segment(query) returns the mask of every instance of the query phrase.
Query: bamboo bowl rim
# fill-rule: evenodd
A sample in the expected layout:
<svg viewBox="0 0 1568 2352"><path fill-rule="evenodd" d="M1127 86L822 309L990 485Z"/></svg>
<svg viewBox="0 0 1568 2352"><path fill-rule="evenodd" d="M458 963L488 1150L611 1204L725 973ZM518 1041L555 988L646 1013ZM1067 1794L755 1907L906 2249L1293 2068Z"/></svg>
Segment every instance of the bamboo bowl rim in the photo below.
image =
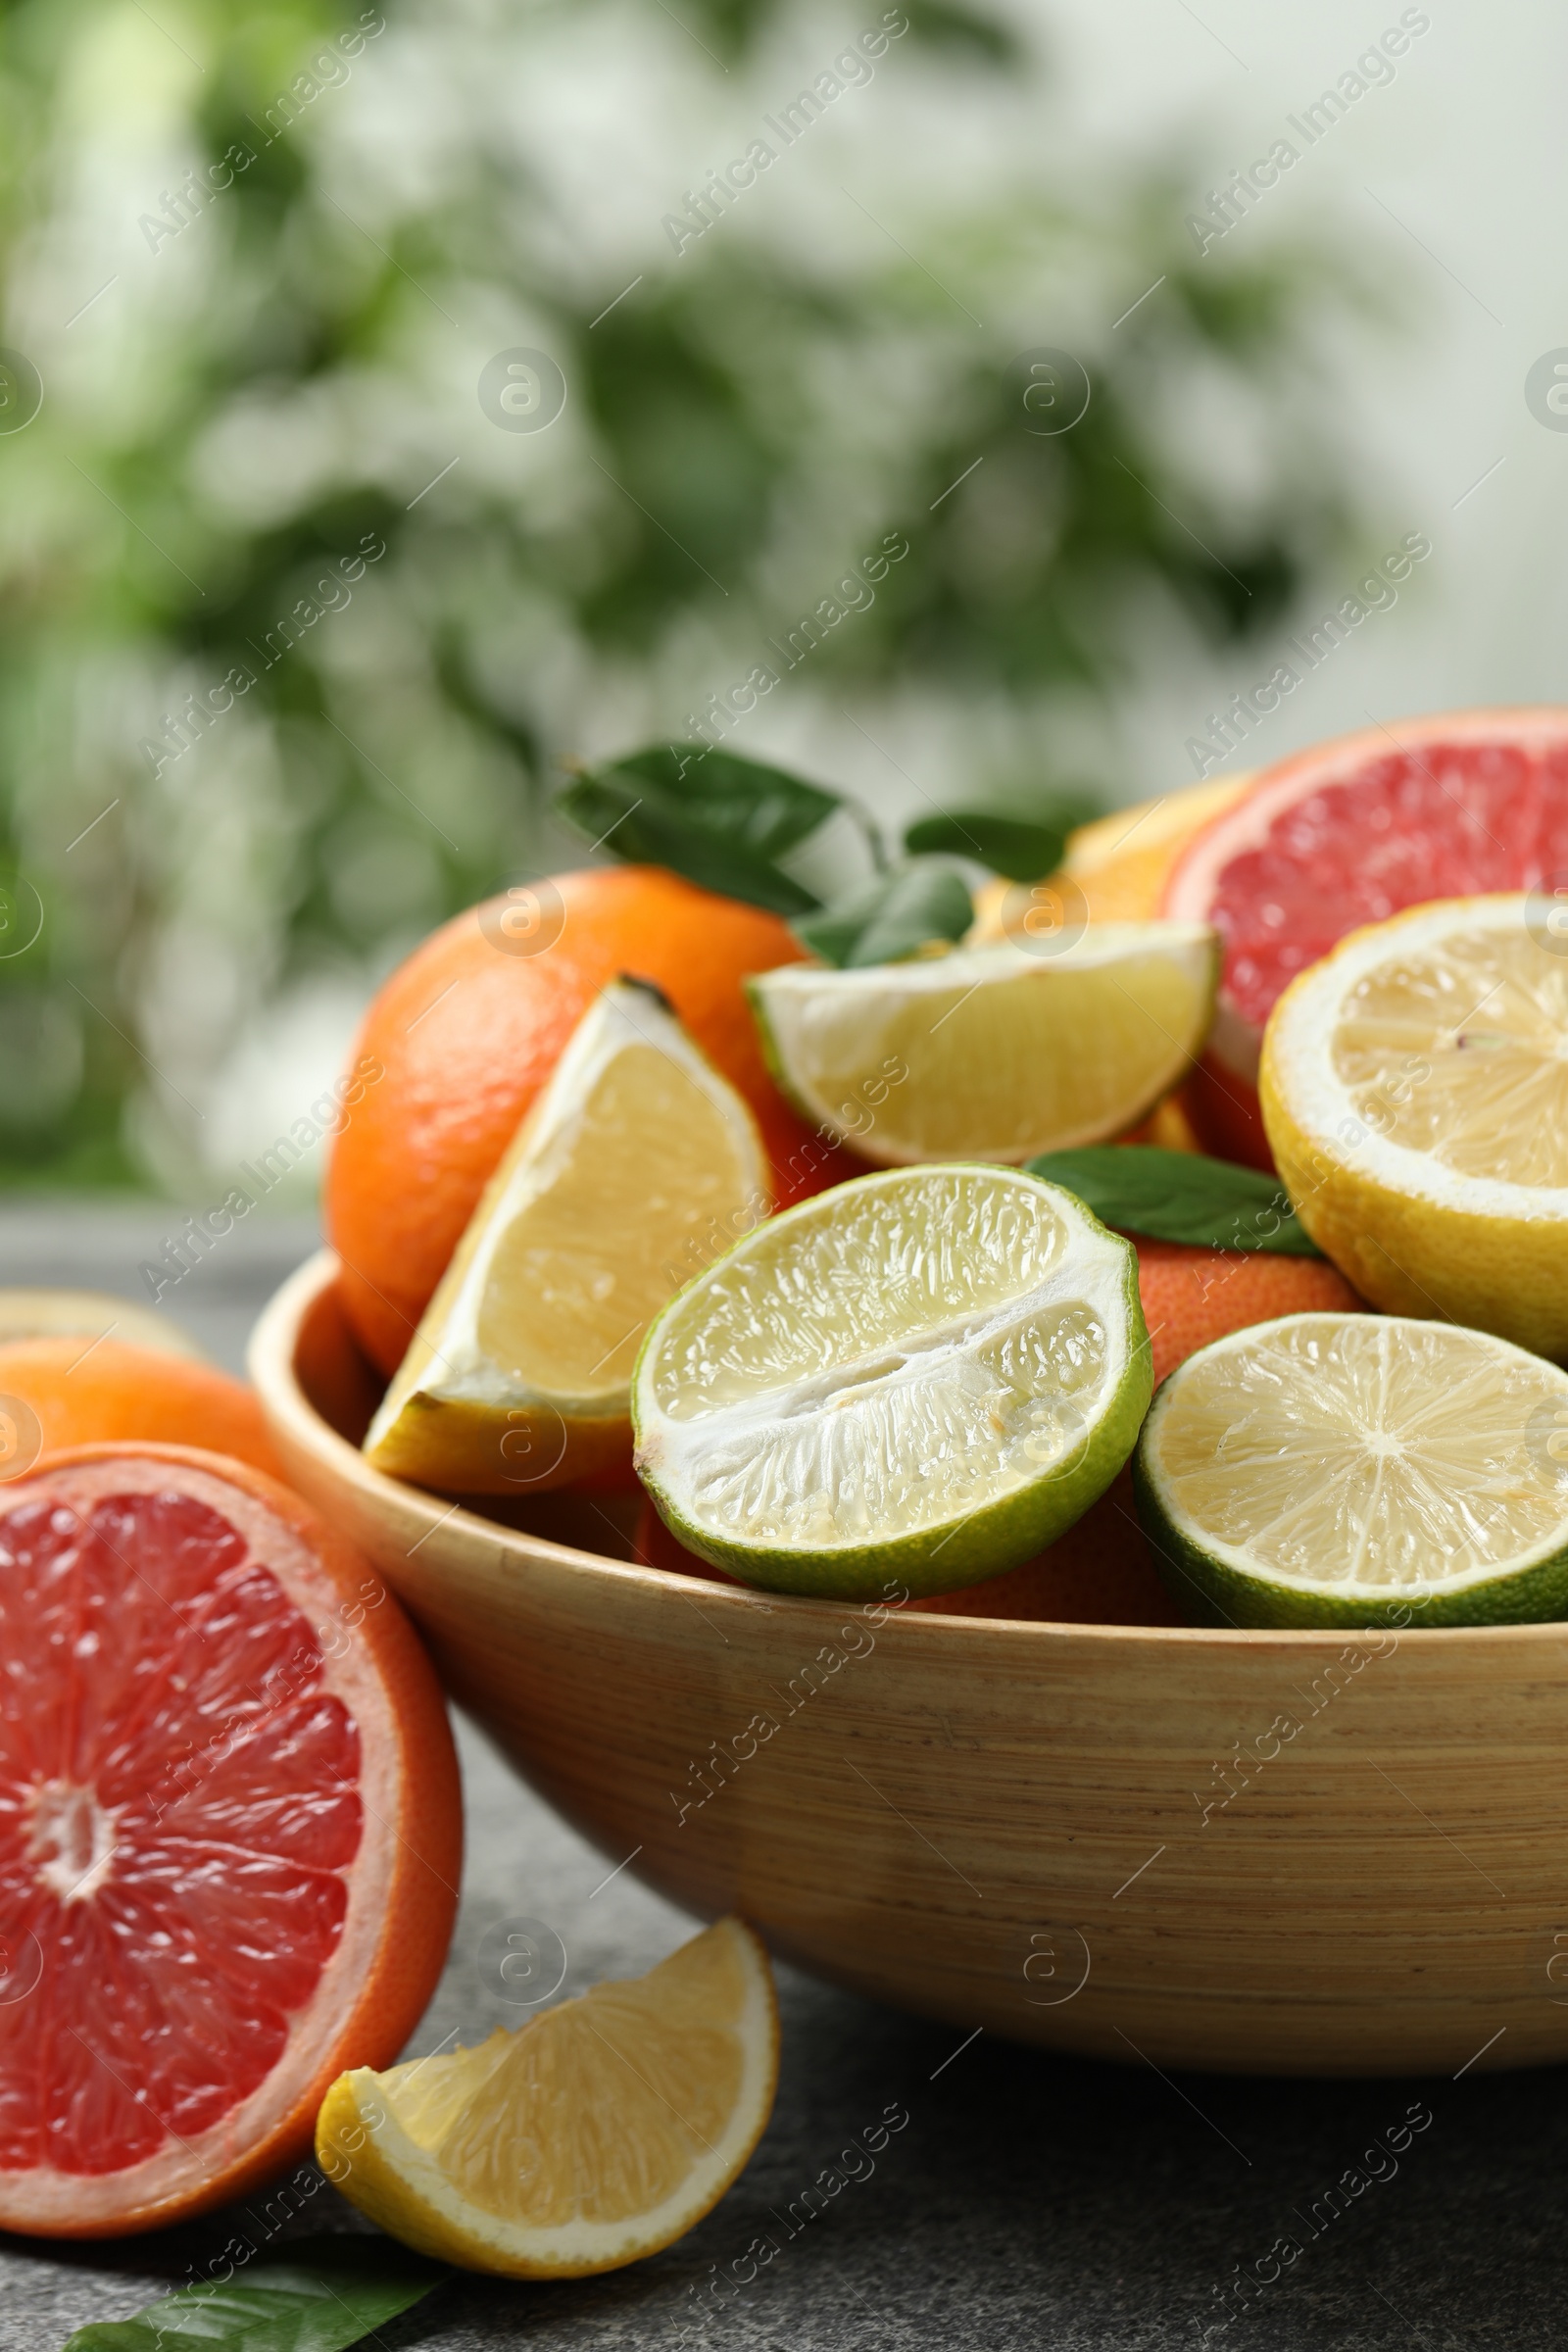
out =
<svg viewBox="0 0 1568 2352"><path fill-rule="evenodd" d="M336 1286L340 1260L329 1247L320 1249L288 1277L260 1313L247 1349L247 1369L265 1406L304 1448L381 1512L390 1508L427 1522L416 1549L440 1528L482 1539L524 1561L543 1557L560 1571L598 1578L609 1576L689 1598L691 1577L596 1552L508 1525L376 1470L313 1402L300 1381L296 1359L302 1331L311 1310ZM939 1642L968 1653L966 1663L983 1668L988 1647L1023 1638L1046 1644L1091 1640L1119 1645L1154 1644L1176 1652L1209 1644L1228 1651L1283 1646L1304 1653L1342 1647L1363 1628L1220 1628L986 1617L890 1605L886 1628L899 1642ZM1520 1645L1561 1634L1563 1620L1397 1629L1398 1643L1456 1649L1503 1641ZM705 1583L704 1609L734 1612L758 1608L838 1614L850 1601Z"/></svg>

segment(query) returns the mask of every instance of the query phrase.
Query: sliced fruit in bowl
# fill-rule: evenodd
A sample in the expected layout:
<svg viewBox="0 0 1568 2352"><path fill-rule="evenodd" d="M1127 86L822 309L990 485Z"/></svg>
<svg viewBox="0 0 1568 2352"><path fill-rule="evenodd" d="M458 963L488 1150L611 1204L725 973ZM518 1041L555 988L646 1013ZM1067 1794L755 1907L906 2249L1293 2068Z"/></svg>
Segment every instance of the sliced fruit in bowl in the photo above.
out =
<svg viewBox="0 0 1568 2352"><path fill-rule="evenodd" d="M539 1494L630 1459L629 1377L650 1317L701 1267L769 1210L768 1172L756 1126L743 1100L703 1056L654 987L624 979L606 988L577 1028L553 1076L494 1174L365 1440L368 1458L389 1474L450 1494Z"/></svg>
<svg viewBox="0 0 1568 2352"><path fill-rule="evenodd" d="M953 1590L1014 1566L1047 1545L1104 1490L1129 1453L1150 1396L1149 1355L1133 1251L1069 1194L1012 1169L956 1166L892 1171L856 1180L767 1222L699 1276L651 1325L632 1385L638 1469L664 1521L686 1547L750 1583L808 1594L875 1595L897 1581L915 1593Z"/></svg>
<svg viewBox="0 0 1568 2352"><path fill-rule="evenodd" d="M1200 1620L1239 1626L1475 1625L1556 1619L1568 1613L1568 1372L1492 1335L1425 1320L1364 1315L1299 1314L1219 1339L1172 1372L1152 1403L1133 1463L1139 1509L1174 1592Z"/></svg>
<svg viewBox="0 0 1568 2352"><path fill-rule="evenodd" d="M455 1910L463 1827L456 1758L434 1671L382 1580L297 1498L265 1475L196 1448L101 1445L53 1455L0 1494L0 1613L6 1703L0 1713L0 1874L5 1950L0 1994L0 2227L88 2237L163 2226L238 2197L306 2151L320 2096L346 2063L390 2061L418 2019L441 1971Z"/></svg>
<svg viewBox="0 0 1568 2352"><path fill-rule="evenodd" d="M793 964L747 983L771 1068L796 1105L863 1159L885 1166L966 1157L1016 1162L1045 1151L1102 1139L1131 1127L1189 1074L1210 1024L1217 974L1217 940L1202 923L1103 924L1034 941L1024 938L852 971Z"/></svg>
<svg viewBox="0 0 1568 2352"><path fill-rule="evenodd" d="M691 2229L720 2198L749 2159L772 2112L778 2066L778 2014L766 1951L751 1929L732 1917L704 1932L640 1980L611 1983L546 2010L515 2033L499 2029L480 2044L410 2062L380 2074L364 2067L341 2076L322 2104L316 2138L320 2167L346 2196L404 2243L467 2268L514 2277L569 2278L611 2270L655 2252Z"/></svg>
<svg viewBox="0 0 1568 2352"><path fill-rule="evenodd" d="M1551 1357L1568 1357L1568 954L1550 926L1553 902L1531 894L1509 894L1424 906L1354 934L1291 985L1268 1022L1261 1077L1264 1115L1272 1148L1302 1225L1366 1298L1394 1312L1442 1315L1496 1333Z"/></svg>
<svg viewBox="0 0 1568 2352"><path fill-rule="evenodd" d="M1423 903L1455 896L1532 889L1554 877L1568 890L1568 707L1479 709L1401 720L1323 742L1265 770L1187 847L1165 884L1161 910L1170 918L1213 923L1224 940L1225 964L1214 1030L1191 1096L1194 1115L1205 1147L1266 1167L1267 1152L1255 1092L1263 1027L1276 1001L1298 973L1326 955L1347 932Z"/></svg>

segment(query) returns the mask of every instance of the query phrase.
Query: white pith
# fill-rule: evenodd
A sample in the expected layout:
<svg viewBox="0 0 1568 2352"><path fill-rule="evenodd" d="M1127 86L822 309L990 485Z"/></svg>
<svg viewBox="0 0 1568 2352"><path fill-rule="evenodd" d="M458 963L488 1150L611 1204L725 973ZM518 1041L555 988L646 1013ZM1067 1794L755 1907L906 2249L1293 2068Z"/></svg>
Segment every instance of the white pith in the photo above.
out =
<svg viewBox="0 0 1568 2352"><path fill-rule="evenodd" d="M1494 1584L1568 1547L1568 1372L1494 1336L1413 1318L1319 1313L1285 1317L1234 1333L1188 1358L1163 1384L1151 1409L1139 1447L1143 1468L1172 1528L1201 1555L1237 1573L1297 1593L1387 1604L1392 1597L1444 1598ZM1336 1491L1357 1459L1363 1473L1371 1463L1374 1502L1399 1505L1413 1540L1422 1530L1398 1494L1383 1494L1386 1479L1420 1482L1422 1517L1450 1513L1449 1555L1475 1541L1474 1528L1505 1533L1532 1520L1531 1540L1446 1574L1442 1533L1429 1527L1418 1564L1407 1573L1364 1574L1370 1528L1362 1522L1360 1557L1336 1552L1321 1531L1333 1528ZM1244 1543L1230 1540L1178 1496L1195 1482L1173 1473L1168 1451L1195 1396L1229 1426L1204 1470L1232 1511L1283 1473L1293 1447L1299 1448L1298 1480L1278 1515ZM1428 1418L1453 1414L1482 1459L1462 1461L1450 1441L1424 1439L1419 1415L1392 1429L1371 1427L1387 1395L1391 1350L1421 1371L1420 1350L1449 1367ZM1310 1574L1259 1555L1257 1542L1298 1531L1320 1551ZM1345 1365L1353 1365L1376 1396L1364 1420L1339 1410ZM1246 1449L1255 1446L1263 1473L1254 1486L1249 1479ZM1239 1449L1233 1462L1223 1457L1232 1438Z"/></svg>
<svg viewBox="0 0 1568 2352"><path fill-rule="evenodd" d="M695 1281L651 1328L633 1389L641 1467L680 1519L716 1542L809 1551L814 1557L933 1533L1060 1475L1078 1461L1118 1396L1132 1366L1126 1247L1097 1225L1069 1194L1011 1171L971 1166L898 1170L864 1178L777 1217ZM966 1206L1018 1218L1026 1254L1031 1234L1052 1238L1042 1273L1012 1278L999 1256L976 1273L993 1273L992 1295L900 1323L897 1263L861 1271L862 1293L839 1297L836 1325L831 1284L810 1270L813 1250L825 1254L831 1276L835 1243L851 1217L906 1215L916 1248L949 1250ZM819 1352L814 1368L724 1375L726 1317L743 1338L753 1290L767 1300L783 1347ZM1043 1358L1040 1333L1058 1343ZM713 1396L726 1376L736 1394ZM948 1261L963 1272L961 1246Z"/></svg>
<svg viewBox="0 0 1568 2352"><path fill-rule="evenodd" d="M759 976L750 985L770 1044L795 1100L836 1136L880 1164L915 1164L956 1156L1014 1163L1045 1151L1096 1141L1120 1131L1180 1079L1200 1048L1211 1009L1218 963L1218 938L1205 924L1108 922L1089 925L1080 939L1047 954L1004 940L901 963L843 970L795 963ZM1144 1019L1144 1059L1122 1090L1089 1120L1039 1112L1036 1132L1004 1131L1003 1120L1015 1118L1021 1098L1011 1082L990 1128L933 1144L921 1128L921 1052L950 1021L956 1024L943 1051L971 1039L977 1054L1008 1014L1019 983L1064 999L1059 1035L1067 1052L1083 1016L1064 1005L1092 974L1115 990L1117 973L1154 962L1170 971L1171 1016ZM1123 1004L1112 1008L1125 1022L1132 995L1122 987ZM888 1082L888 1064L903 1064L907 1074Z"/></svg>
<svg viewBox="0 0 1568 2352"><path fill-rule="evenodd" d="M1332 1161L1403 1196L1475 1217L1523 1221L1558 1221L1568 1216L1568 1187L1544 1187L1459 1172L1431 1154L1393 1141L1370 1124L1332 1061L1336 1028L1356 984L1412 952L1429 951L1454 936L1494 930L1515 937L1526 930L1527 893L1511 893L1432 903L1352 935L1291 986L1270 1016L1265 1048L1283 1102L1300 1133ZM1412 1059L1420 1062L1419 1041L1412 1041Z"/></svg>

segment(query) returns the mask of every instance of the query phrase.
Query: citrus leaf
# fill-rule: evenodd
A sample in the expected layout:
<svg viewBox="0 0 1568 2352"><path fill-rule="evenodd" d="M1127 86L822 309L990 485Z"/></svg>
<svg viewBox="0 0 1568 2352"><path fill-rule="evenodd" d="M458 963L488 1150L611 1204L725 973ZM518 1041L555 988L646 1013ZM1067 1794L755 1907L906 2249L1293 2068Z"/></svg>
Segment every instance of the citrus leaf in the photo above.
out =
<svg viewBox="0 0 1568 2352"><path fill-rule="evenodd" d="M842 968L858 968L905 959L932 942L960 939L973 921L973 906L966 886L952 868L922 861L874 880L823 911L795 920L792 927L803 943L824 961Z"/></svg>
<svg viewBox="0 0 1568 2352"><path fill-rule="evenodd" d="M602 841L622 858L663 864L695 883L784 914L806 913L819 905L813 893L777 868L776 860L804 841L843 805L841 796L775 767L716 750L702 754L689 745L659 745L579 773L556 801L559 812L596 846Z"/></svg>
<svg viewBox="0 0 1568 2352"><path fill-rule="evenodd" d="M383 2237L338 2236L295 2240L287 2260L257 2261L224 2282L207 2281L179 2289L123 2321L90 2323L73 2332L63 2352L160 2352L160 2348L185 2341L217 2348L217 2352L341 2352L426 2296L449 2273Z"/></svg>
<svg viewBox="0 0 1568 2352"><path fill-rule="evenodd" d="M969 858L1010 880L1024 883L1041 879L1057 869L1065 847L1066 829L1023 818L975 808L922 818L906 830L904 847L911 855L934 853Z"/></svg>
<svg viewBox="0 0 1568 2352"><path fill-rule="evenodd" d="M1059 1185L1079 1197L1106 1224L1118 1230L1192 1245L1308 1256L1322 1255L1307 1236L1278 1179L1227 1161L1150 1146L1111 1145L1049 1152L1028 1162L1028 1172Z"/></svg>

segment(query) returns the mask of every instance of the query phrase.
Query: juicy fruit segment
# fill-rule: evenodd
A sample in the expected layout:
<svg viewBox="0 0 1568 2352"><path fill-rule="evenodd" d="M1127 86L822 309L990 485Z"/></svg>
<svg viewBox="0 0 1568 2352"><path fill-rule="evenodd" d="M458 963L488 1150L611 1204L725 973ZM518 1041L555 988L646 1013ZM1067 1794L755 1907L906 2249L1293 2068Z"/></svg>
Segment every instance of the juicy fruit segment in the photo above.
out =
<svg viewBox="0 0 1568 2352"><path fill-rule="evenodd" d="M1304 1311L1354 1311L1363 1303L1336 1267L1319 1259L1205 1248L1136 1237L1141 1302L1150 1336L1152 1380L1156 1388L1188 1356L1233 1330Z"/></svg>
<svg viewBox="0 0 1568 2352"><path fill-rule="evenodd" d="M1568 966L1527 894L1422 906L1352 937L1286 993L1268 1026L1262 1074L1263 1111L1278 1163L1306 1229L1367 1298L1396 1311L1446 1314L1554 1356L1568 1353Z"/></svg>
<svg viewBox="0 0 1568 2352"><path fill-rule="evenodd" d="M0 1996L0 2226L74 2235L148 2226L214 2205L297 2152L346 2023L360 2047L396 2048L438 1974L454 1900L437 1878L411 1902L401 1840L418 1841L420 1874L451 1868L459 1838L454 1760L433 1678L382 1587L279 1489L194 1451L97 1448L60 1457L5 1494L0 1521L0 1908L6 1954ZM428 1802L411 1805L401 1743L416 1728ZM402 1675L412 1710L401 1730L391 1717ZM373 1607L390 1621L356 1639L354 1627ZM402 1938L388 1984L383 1938ZM367 1990L380 2015L355 2014Z"/></svg>
<svg viewBox="0 0 1568 2352"><path fill-rule="evenodd" d="M714 2204L744 2166L767 2123L776 2085L779 2030L766 1952L750 1929L731 1918L707 1931L640 1980L611 1983L545 2011L514 2034L498 2029L485 2042L375 2074L363 2068L339 2079L321 2107L317 2145L323 2171L360 2208L404 2242L464 2267L520 2277L571 2277L613 2269L673 2241Z"/></svg>
<svg viewBox="0 0 1568 2352"><path fill-rule="evenodd" d="M1331 1033L1332 1070L1355 1110L1390 1145L1425 1154L1459 1175L1550 1190L1568 1186L1568 967L1529 924L1526 902L1503 902L1516 923L1469 931L1456 927L1399 949L1356 977L1345 991Z"/></svg>
<svg viewBox="0 0 1568 2352"><path fill-rule="evenodd" d="M1319 745L1263 772L1244 800L1201 832L1173 870L1162 901L1166 914L1214 923L1226 946L1217 1021L1197 1098L1198 1112L1230 1123L1232 1149L1250 1132L1253 1157L1262 1156L1252 1096L1263 1025L1285 987L1350 931L1420 904L1460 895L1525 890L1568 871L1568 709L1545 707L1452 713L1365 730Z"/></svg>
<svg viewBox="0 0 1568 2352"><path fill-rule="evenodd" d="M702 1057L654 990L622 981L606 990L582 1021L551 1080L492 1179L365 1442L368 1458L387 1473L443 1491L479 1494L549 1490L623 1459L630 1451L629 1379L647 1323L679 1286L768 1210L767 1175L759 1138L744 1102Z"/></svg>
<svg viewBox="0 0 1568 2352"><path fill-rule="evenodd" d="M326 1233L342 1263L343 1299L362 1346L385 1374L394 1373L492 1174L596 996L619 974L636 974L662 988L699 1048L749 1102L761 1129L776 1199L797 1200L854 1171L802 1126L770 1082L742 989L743 976L802 957L804 951L781 917L693 886L662 867L628 866L580 870L531 885L456 917L431 936L383 983L358 1039L349 1116L333 1142L325 1195Z"/></svg>
<svg viewBox="0 0 1568 2352"><path fill-rule="evenodd" d="M864 1159L886 1166L964 1156L1016 1162L1044 1150L1103 1139L1129 1127L1188 1073L1209 1024L1215 977L1215 941L1202 925L1101 924L1046 956L1009 940L906 963L839 971L796 964L748 983L771 1064L790 1099Z"/></svg>
<svg viewBox="0 0 1568 2352"><path fill-rule="evenodd" d="M1176 1370L1155 1398L1134 1462L1140 1508L1173 1580L1210 1618L1240 1624L1473 1623L1552 1618L1568 1612L1568 1470L1559 1452L1568 1430L1568 1373L1489 1335L1421 1320L1309 1313L1241 1332L1215 1344Z"/></svg>
<svg viewBox="0 0 1568 2352"><path fill-rule="evenodd" d="M1018 1564L1059 1534L1103 1490L1129 1451L1149 1395L1149 1362L1133 1252L1065 1191L1011 1170L964 1166L898 1171L858 1180L767 1223L689 1287L652 1325L632 1388L640 1473L665 1522L687 1547L752 1583L807 1592L876 1593L893 1578L918 1592L956 1589Z"/></svg>

